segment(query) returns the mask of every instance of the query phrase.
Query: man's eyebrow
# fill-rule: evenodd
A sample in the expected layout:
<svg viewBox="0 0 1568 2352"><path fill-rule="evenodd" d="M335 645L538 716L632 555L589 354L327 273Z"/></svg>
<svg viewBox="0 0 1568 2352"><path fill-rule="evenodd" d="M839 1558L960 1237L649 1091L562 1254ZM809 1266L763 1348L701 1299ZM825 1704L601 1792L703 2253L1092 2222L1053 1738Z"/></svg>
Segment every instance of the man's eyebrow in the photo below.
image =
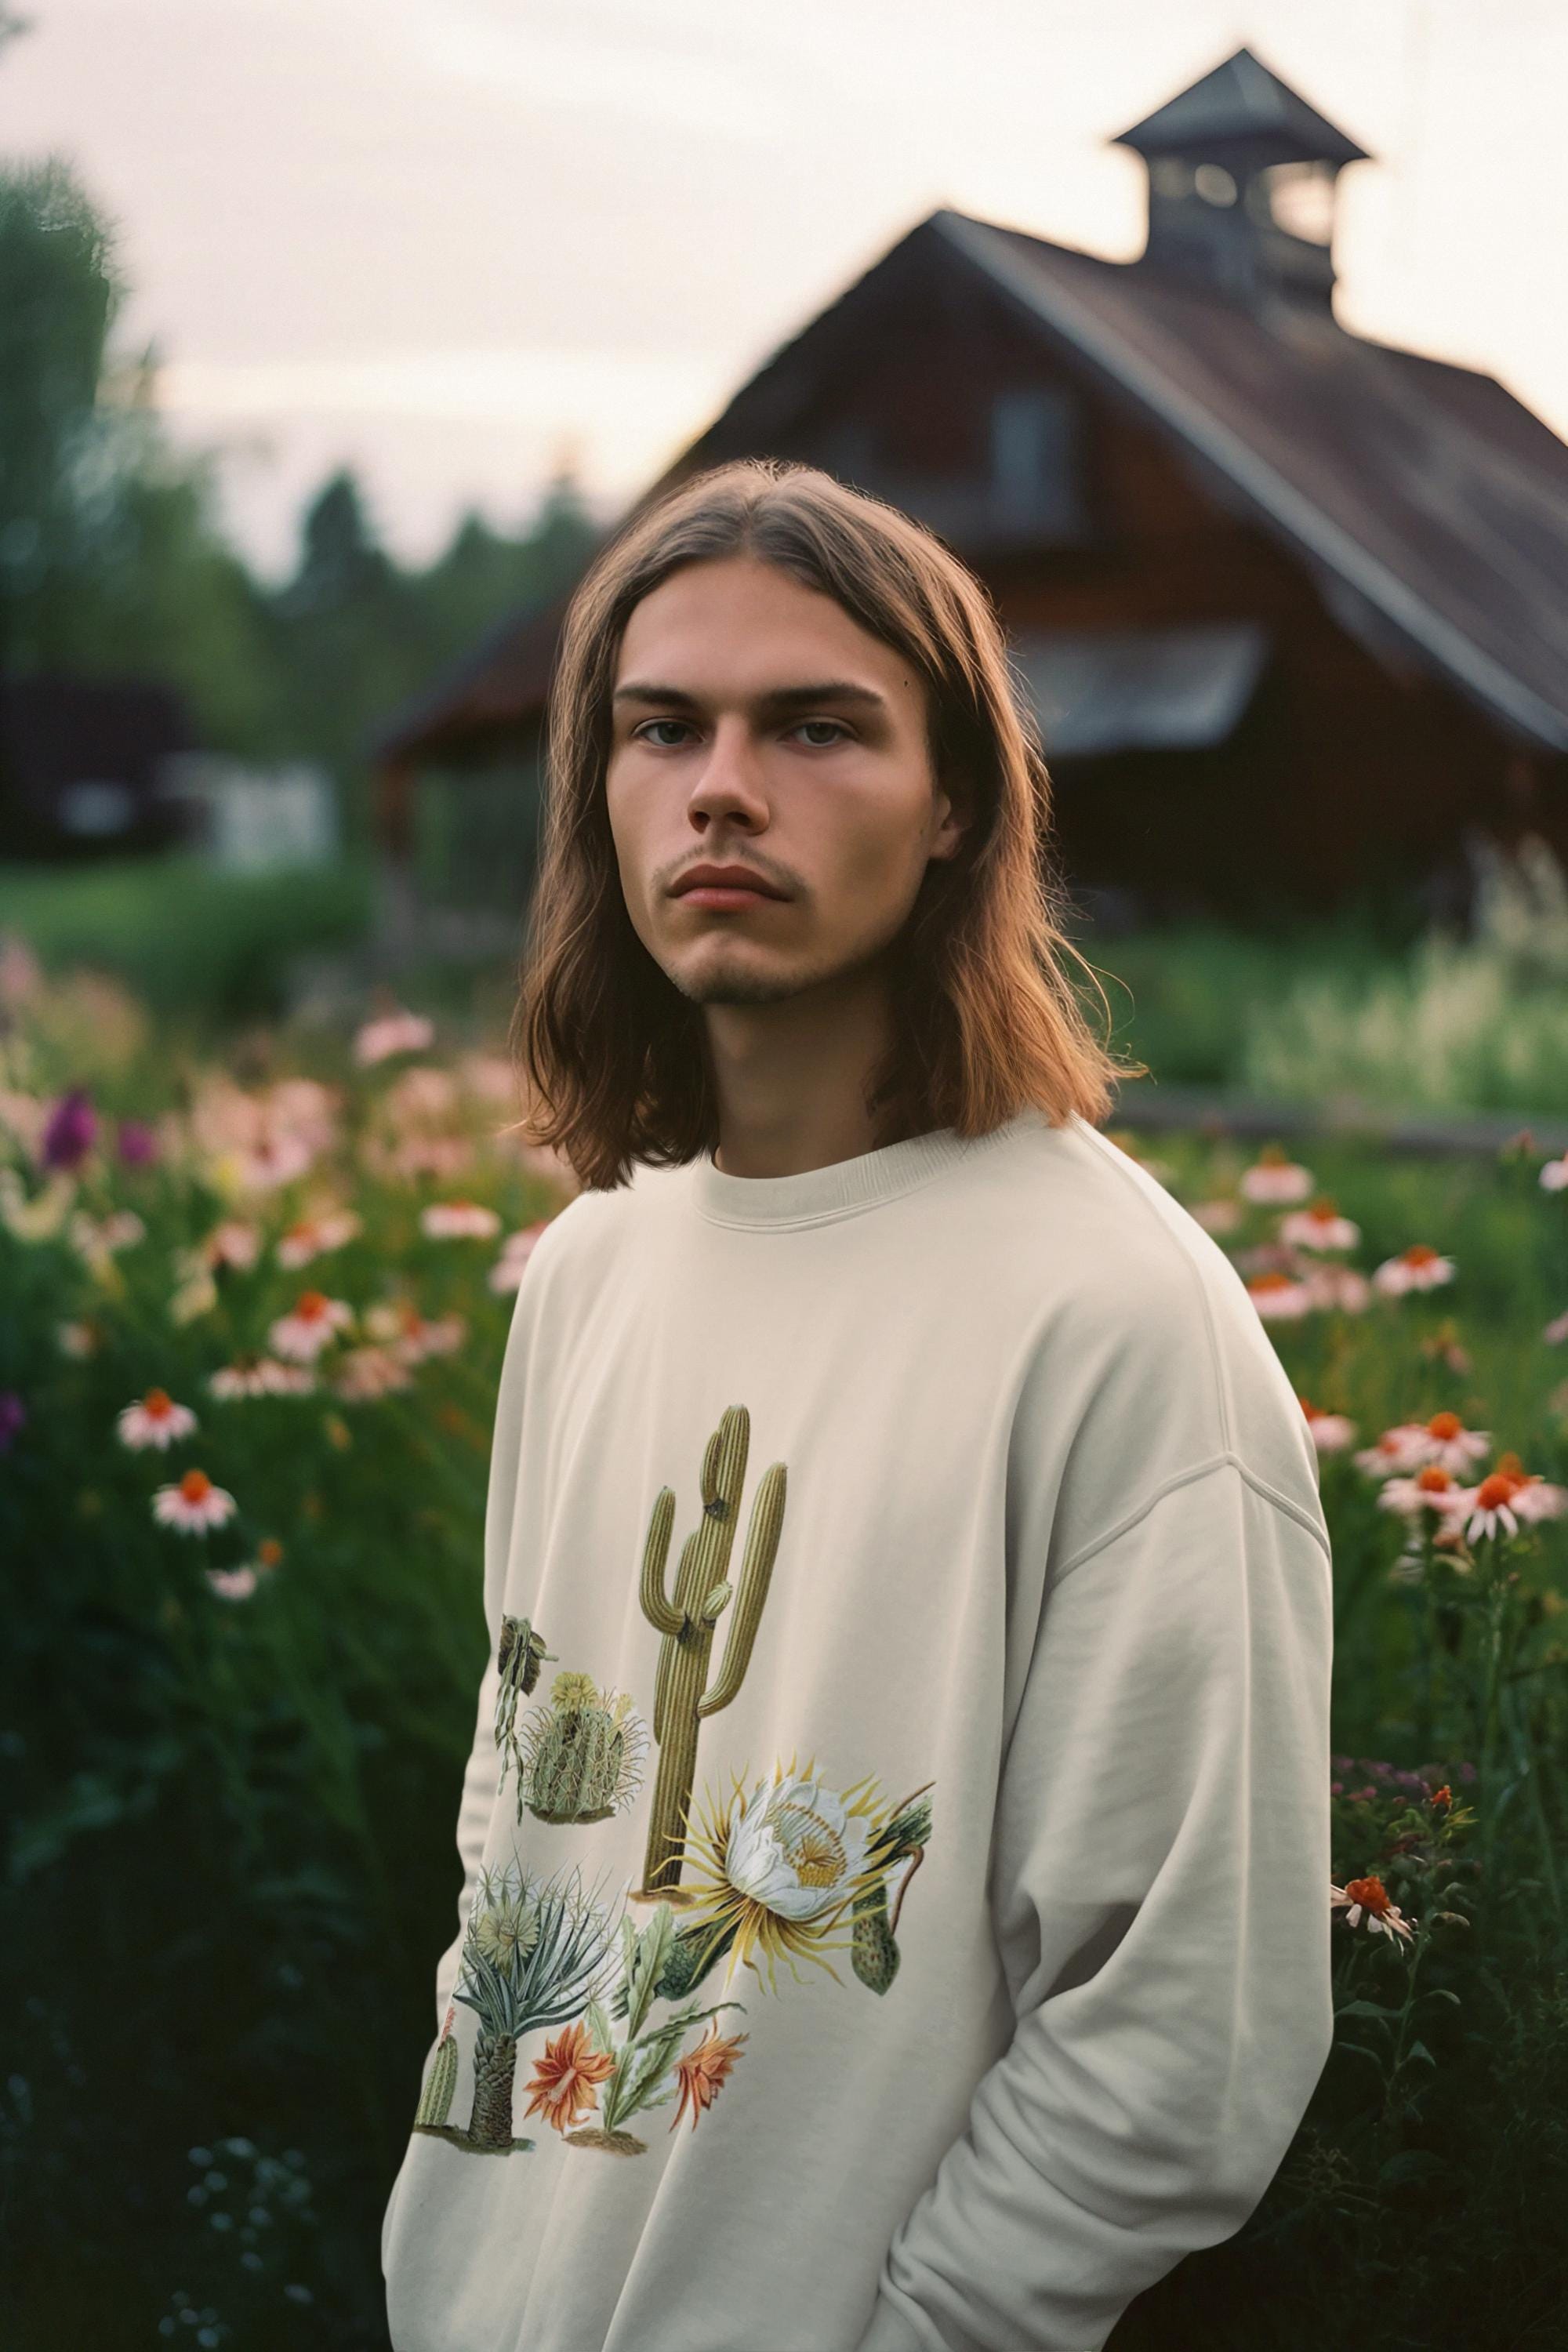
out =
<svg viewBox="0 0 1568 2352"><path fill-rule="evenodd" d="M874 688L848 680L829 680L773 688L755 698L759 709L774 713L820 705L826 702L886 710L886 698ZM699 698L684 689L651 681L629 681L615 689L613 698L616 702L633 701L688 709L699 708Z"/></svg>

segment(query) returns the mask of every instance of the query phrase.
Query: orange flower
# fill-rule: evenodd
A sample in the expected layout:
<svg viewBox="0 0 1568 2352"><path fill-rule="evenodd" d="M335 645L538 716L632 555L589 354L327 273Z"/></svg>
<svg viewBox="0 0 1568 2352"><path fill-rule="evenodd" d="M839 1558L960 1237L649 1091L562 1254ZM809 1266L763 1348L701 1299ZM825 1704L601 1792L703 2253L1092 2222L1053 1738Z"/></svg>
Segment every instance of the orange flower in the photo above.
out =
<svg viewBox="0 0 1568 2352"><path fill-rule="evenodd" d="M524 2114L542 2112L552 2126L563 2132L595 2108L595 2086L614 2073L615 2057L594 2048L583 2022L578 2020L547 2042L544 2056L537 2061L529 2086L531 2095Z"/></svg>
<svg viewBox="0 0 1568 2352"><path fill-rule="evenodd" d="M736 2060L742 2044L749 2038L745 2033L726 2039L719 2038L716 2018L710 2021L708 2034L675 2063L680 2080L680 2098L669 2129L675 2129L689 2100L693 2130L701 2112L710 2106Z"/></svg>

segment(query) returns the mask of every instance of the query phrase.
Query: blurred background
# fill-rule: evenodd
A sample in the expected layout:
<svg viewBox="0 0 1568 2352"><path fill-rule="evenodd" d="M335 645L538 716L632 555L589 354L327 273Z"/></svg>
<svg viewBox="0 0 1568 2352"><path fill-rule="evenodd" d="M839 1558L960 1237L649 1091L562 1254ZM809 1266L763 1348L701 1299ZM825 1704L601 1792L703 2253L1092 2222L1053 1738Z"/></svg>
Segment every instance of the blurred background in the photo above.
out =
<svg viewBox="0 0 1568 2352"><path fill-rule="evenodd" d="M15 2343L380 2344L375 2231L417 2091L434 1961L449 1938L456 1795L484 1645L478 1558L496 1368L530 1240L574 1189L571 1169L519 1143L504 1043L537 860L542 724L562 611L592 551L639 503L694 469L744 453L805 457L925 519L991 587L1047 749L1071 930L1105 984L1118 1045L1152 1071L1121 1088L1119 1126L1266 1286L1301 1272L1240 1182L1251 1151L1354 1195L1363 1250L1461 1265L1476 1323L1422 1296L1371 1339L1352 1284L1313 1293L1280 1341L1300 1390L1363 1430L1458 1407L1548 1470L1568 1457L1568 1394L1550 1378L1568 1286L1553 1170L1568 1160L1568 313L1560 298L1568 17L1555 0L1188 0L724 5L697 0L0 0L0 1534L14 1577L5 1725L11 2049L0 2140ZM1453 2178L1477 2080L1454 2045L1447 2142L1405 2105L1408 2032L1374 2116L1342 2096L1254 2247L1204 2280L1284 2297L1322 2340L1301 2280L1327 2263L1407 2298L1395 2344L1529 2345L1557 2278L1521 2255L1520 2216L1568 2161L1548 2090L1567 2081L1559 1574L1538 1595L1520 1769L1510 1819L1533 1825L1494 2018L1535 2127L1533 2172L1493 2167L1510 2277L1463 2305L1443 2231L1485 2201ZM1342 1654L1339 1736L1406 1769L1483 1746L1493 1716L1443 1715L1439 1614L1413 1624L1348 1462L1328 1465L1358 1643Z"/></svg>

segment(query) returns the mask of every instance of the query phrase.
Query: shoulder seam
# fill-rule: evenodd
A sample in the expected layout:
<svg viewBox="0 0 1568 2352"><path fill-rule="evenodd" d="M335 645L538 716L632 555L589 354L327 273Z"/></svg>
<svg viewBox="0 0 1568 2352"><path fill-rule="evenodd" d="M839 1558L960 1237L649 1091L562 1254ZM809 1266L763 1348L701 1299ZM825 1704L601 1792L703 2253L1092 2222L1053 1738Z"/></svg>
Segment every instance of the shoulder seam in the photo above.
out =
<svg viewBox="0 0 1568 2352"><path fill-rule="evenodd" d="M1264 1499L1298 1522L1319 1544L1331 1567L1331 1549L1321 1526L1301 1505L1260 1477L1232 1451L1217 1453L1166 1479L1150 1496L1068 1559L1051 1580L1051 1590L1119 1537L1130 1531L1170 1493L1219 1468L1231 1467Z"/></svg>
<svg viewBox="0 0 1568 2352"><path fill-rule="evenodd" d="M1121 1181L1128 1183L1147 1219L1163 1232L1179 1255L1191 1283L1197 1291L1209 1352L1210 1366L1220 1434L1224 1442L1225 1457L1240 1462L1229 1451L1233 1435L1229 1404L1211 1299L1194 1256L1179 1230L1171 1230L1155 1213L1126 1165L1126 1155L1089 1121L1082 1120L1083 1129L1097 1148L1122 1164L1119 1172Z"/></svg>

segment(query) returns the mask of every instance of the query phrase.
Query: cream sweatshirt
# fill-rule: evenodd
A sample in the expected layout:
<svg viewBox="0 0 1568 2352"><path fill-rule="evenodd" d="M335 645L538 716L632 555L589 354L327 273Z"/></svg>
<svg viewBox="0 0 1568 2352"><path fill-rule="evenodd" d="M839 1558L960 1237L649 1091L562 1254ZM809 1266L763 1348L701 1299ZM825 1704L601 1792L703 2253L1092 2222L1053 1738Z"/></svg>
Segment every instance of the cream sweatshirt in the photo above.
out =
<svg viewBox="0 0 1568 2352"><path fill-rule="evenodd" d="M700 1160L574 1199L526 1262L500 1378L485 1532L484 1601L490 1641L458 1823L460 1930L437 1969L436 2021L381 2241L394 2352L1096 2352L1135 2294L1240 2226L1268 2186L1331 2047L1328 1747L1331 1624L1330 1550L1306 1419L1239 1277L1213 1240L1146 1170L1085 1122L1025 1111L978 1140L941 1129L802 1174L748 1180Z"/></svg>

